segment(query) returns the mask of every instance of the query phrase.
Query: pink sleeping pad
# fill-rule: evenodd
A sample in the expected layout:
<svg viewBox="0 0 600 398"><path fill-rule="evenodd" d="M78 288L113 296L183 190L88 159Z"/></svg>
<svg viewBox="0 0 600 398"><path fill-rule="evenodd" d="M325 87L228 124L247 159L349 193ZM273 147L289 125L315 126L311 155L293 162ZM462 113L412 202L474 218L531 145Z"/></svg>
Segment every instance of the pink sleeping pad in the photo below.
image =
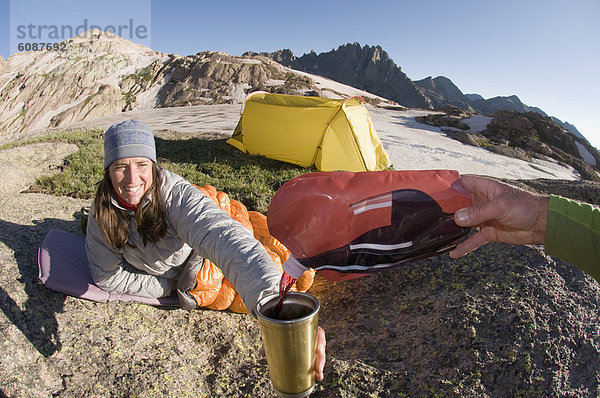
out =
<svg viewBox="0 0 600 398"><path fill-rule="evenodd" d="M85 237L57 229L52 229L47 234L38 251L39 279L50 289L72 296L99 302L135 302L159 306L180 306L176 294L161 298L148 298L126 294L110 293L103 290L94 284L89 268L85 250Z"/></svg>

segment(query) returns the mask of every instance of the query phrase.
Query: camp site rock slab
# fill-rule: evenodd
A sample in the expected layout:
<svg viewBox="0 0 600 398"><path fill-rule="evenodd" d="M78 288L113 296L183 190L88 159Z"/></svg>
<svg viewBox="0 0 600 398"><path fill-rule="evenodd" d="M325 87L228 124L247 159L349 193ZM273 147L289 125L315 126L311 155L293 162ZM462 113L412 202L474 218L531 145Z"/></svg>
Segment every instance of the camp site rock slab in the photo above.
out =
<svg viewBox="0 0 600 398"><path fill-rule="evenodd" d="M66 156L77 151L78 147L74 144L58 143L46 143L44 144L34 144L18 147L13 149L0 151L0 174L3 178L2 184L0 184L0 194L8 194L21 191L27 188L39 177L57 172L63 161Z"/></svg>
<svg viewBox="0 0 600 398"><path fill-rule="evenodd" d="M426 396L598 396L599 392L600 340L598 336L600 285L572 266L546 257L539 246L508 246L493 243L457 261L443 255L369 277L334 283L318 278L311 291L322 302L320 324L327 332L328 344L325 380L317 385L314 397ZM0 261L3 270L0 276L0 342L3 354L0 358L0 396L84 396L105 397L206 396L273 397L265 359L259 355L260 335L256 321L251 316L207 310L189 312L141 305L103 304L72 298L49 290L37 282L36 256L38 244L51 227L77 233L79 210L90 201L36 194L0 193ZM599 203L599 184L548 180L528 181L526 185ZM55 162L40 164L40 171Z"/></svg>

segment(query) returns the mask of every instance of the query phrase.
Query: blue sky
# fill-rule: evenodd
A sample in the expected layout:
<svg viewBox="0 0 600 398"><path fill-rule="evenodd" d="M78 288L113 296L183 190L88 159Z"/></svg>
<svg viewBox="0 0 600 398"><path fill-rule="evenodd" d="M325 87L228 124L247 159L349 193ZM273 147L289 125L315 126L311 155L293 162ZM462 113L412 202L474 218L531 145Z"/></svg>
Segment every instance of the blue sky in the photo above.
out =
<svg viewBox="0 0 600 398"><path fill-rule="evenodd" d="M149 28L145 38L137 40L157 51L187 55L206 50L221 51L240 56L245 51L273 51L288 47L298 56L311 51L324 52L355 41L363 45L380 45L412 80L443 75L449 78L465 93L478 93L486 97L517 95L526 104L539 107L547 113L574 124L596 147L600 147L600 0L565 0L443 1L324 0L280 1L105 0L100 1L72 0L13 0L13 13L11 18L11 0L0 0L0 54L5 58L11 54L11 43L17 41L15 27L24 23L81 25L84 19L102 26L121 23L129 18Z"/></svg>

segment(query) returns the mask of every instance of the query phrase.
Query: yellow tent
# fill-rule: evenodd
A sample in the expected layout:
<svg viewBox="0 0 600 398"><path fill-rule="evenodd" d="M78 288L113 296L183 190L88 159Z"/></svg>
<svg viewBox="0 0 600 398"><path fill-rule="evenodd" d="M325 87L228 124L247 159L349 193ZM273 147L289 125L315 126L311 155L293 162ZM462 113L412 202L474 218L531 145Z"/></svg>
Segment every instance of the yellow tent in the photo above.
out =
<svg viewBox="0 0 600 398"><path fill-rule="evenodd" d="M233 135L227 142L245 153L262 155L266 157L307 167L314 165L318 170L325 171L343 170L348 171L373 171L385 169L390 166L390 160L379 138L366 108L364 99L358 96L343 100L255 92L250 94L246 99L242 115Z"/></svg>

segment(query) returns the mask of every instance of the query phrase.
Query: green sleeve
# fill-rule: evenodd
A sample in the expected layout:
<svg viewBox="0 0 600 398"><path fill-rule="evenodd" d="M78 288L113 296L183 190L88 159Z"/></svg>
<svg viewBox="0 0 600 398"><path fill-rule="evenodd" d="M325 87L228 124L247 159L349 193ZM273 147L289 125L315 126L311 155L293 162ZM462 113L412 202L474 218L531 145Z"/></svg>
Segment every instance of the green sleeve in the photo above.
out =
<svg viewBox="0 0 600 398"><path fill-rule="evenodd" d="M547 225L545 240L545 249L547 254L557 257L581 269L593 277L596 281L600 282L600 208L558 196L551 195L549 202Z"/></svg>

